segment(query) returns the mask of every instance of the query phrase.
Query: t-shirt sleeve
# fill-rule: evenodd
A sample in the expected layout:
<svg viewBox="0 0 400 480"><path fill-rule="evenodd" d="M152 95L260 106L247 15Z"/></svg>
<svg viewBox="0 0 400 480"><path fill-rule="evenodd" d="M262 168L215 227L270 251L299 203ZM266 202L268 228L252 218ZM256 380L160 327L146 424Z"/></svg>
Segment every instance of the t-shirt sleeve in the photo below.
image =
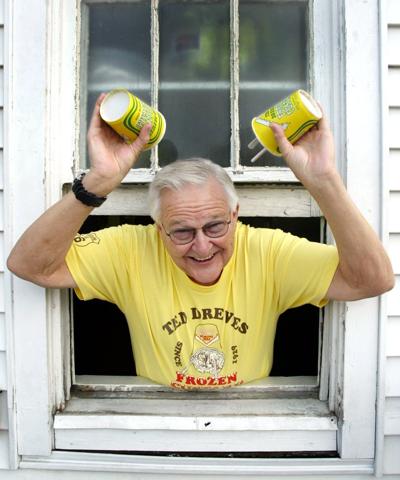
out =
<svg viewBox="0 0 400 480"><path fill-rule="evenodd" d="M119 304L123 293L121 286L126 285L127 265L132 259L127 259L125 245L128 240L124 227L113 227L86 234L77 234L66 256L66 263L77 285L75 292L80 299L87 300L95 298ZM129 241L134 242L134 234L129 235Z"/></svg>
<svg viewBox="0 0 400 480"><path fill-rule="evenodd" d="M335 246L310 241L278 230L274 236L273 243L273 259L274 279L279 311L283 312L288 309L309 303L321 307L327 303L326 294L337 268L339 260L337 250Z"/></svg>

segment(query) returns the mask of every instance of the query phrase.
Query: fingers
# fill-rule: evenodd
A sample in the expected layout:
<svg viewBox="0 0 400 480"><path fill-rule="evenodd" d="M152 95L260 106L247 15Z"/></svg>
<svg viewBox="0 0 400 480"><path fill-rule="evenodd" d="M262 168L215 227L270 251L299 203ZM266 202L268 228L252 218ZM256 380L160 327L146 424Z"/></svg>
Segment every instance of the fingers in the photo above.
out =
<svg viewBox="0 0 400 480"><path fill-rule="evenodd" d="M318 121L317 126L318 130L330 131L330 127L328 119L325 115Z"/></svg>
<svg viewBox="0 0 400 480"><path fill-rule="evenodd" d="M150 123L146 123L142 128L137 138L131 145L131 146L135 151L135 152L139 153L144 149L148 142L150 137L150 133L152 128L152 124Z"/></svg>
<svg viewBox="0 0 400 480"><path fill-rule="evenodd" d="M322 113L322 117L321 118L318 122L316 126L318 129L319 130L330 130L330 125L328 119L320 102L318 100L317 103Z"/></svg>
<svg viewBox="0 0 400 480"><path fill-rule="evenodd" d="M103 92L103 93L100 94L97 99L96 102L95 106L99 108L100 108L100 106L103 100L107 94Z"/></svg>
<svg viewBox="0 0 400 480"><path fill-rule="evenodd" d="M90 129L102 126L102 121L100 115L100 107L103 100L106 95L106 93L101 93L97 99L94 107L93 110L90 122L89 129Z"/></svg>
<svg viewBox="0 0 400 480"><path fill-rule="evenodd" d="M275 140L276 141L280 151L282 153L283 157L285 157L293 150L293 146L292 145L285 136L283 128L278 124L274 123L270 123L270 127L273 132Z"/></svg>

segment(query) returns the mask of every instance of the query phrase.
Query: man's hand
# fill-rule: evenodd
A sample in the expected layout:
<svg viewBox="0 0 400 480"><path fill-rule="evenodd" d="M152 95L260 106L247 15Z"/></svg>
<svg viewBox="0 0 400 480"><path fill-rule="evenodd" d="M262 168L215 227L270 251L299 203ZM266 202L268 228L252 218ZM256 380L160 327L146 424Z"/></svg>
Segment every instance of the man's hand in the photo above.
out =
<svg viewBox="0 0 400 480"><path fill-rule="evenodd" d="M87 190L100 196L106 195L118 186L133 166L149 140L149 135L152 127L151 124L146 124L142 129L138 137L133 143L129 144L101 119L100 114L100 106L106 94L101 94L97 100L93 112L87 136L89 156L91 165L90 172L84 177L84 185Z"/></svg>
<svg viewBox="0 0 400 480"><path fill-rule="evenodd" d="M287 139L281 126L276 124L271 124L271 128L284 159L289 167L306 188L312 191L322 185L336 174L334 144L333 137L327 120L324 116L321 120L293 145Z"/></svg>

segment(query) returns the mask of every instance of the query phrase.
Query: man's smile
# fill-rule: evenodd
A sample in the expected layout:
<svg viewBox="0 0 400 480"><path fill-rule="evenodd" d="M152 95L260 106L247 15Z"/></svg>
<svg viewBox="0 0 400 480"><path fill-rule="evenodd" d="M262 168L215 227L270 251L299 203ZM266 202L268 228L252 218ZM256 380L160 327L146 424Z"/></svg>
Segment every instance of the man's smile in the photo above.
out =
<svg viewBox="0 0 400 480"><path fill-rule="evenodd" d="M189 256L190 259L195 261L199 263L205 263L210 261L215 257L216 253L214 253L209 256L204 258L195 257L193 256Z"/></svg>

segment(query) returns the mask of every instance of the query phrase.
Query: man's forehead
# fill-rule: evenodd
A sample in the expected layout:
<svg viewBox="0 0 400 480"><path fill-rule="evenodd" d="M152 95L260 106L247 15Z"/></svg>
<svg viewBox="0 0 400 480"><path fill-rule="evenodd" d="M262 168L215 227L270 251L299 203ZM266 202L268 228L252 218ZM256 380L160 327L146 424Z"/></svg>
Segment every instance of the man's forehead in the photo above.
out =
<svg viewBox="0 0 400 480"><path fill-rule="evenodd" d="M188 202L195 201L197 197L201 201L207 200L209 198L219 198L224 199L228 204L228 199L224 187L214 179L211 178L202 184L194 184L190 183L182 185L179 189L164 187L160 193L160 200L161 206L178 198L181 202Z"/></svg>
<svg viewBox="0 0 400 480"><path fill-rule="evenodd" d="M210 182L206 185L186 185L179 190L164 189L160 197L160 205L161 215L166 220L168 219L169 224L180 224L191 218L204 218L206 221L222 217L229 213L229 203L224 189L214 181L214 184Z"/></svg>
<svg viewBox="0 0 400 480"><path fill-rule="evenodd" d="M216 220L221 221L226 219L227 214L222 211L218 213L210 213L206 212L204 220L199 218L196 216L192 216L191 218L187 217L180 217L178 214L176 217L172 216L168 219L168 224L169 228L182 227L195 227L198 225L194 225L194 224L198 218L200 224L199 226L203 226L207 224Z"/></svg>

